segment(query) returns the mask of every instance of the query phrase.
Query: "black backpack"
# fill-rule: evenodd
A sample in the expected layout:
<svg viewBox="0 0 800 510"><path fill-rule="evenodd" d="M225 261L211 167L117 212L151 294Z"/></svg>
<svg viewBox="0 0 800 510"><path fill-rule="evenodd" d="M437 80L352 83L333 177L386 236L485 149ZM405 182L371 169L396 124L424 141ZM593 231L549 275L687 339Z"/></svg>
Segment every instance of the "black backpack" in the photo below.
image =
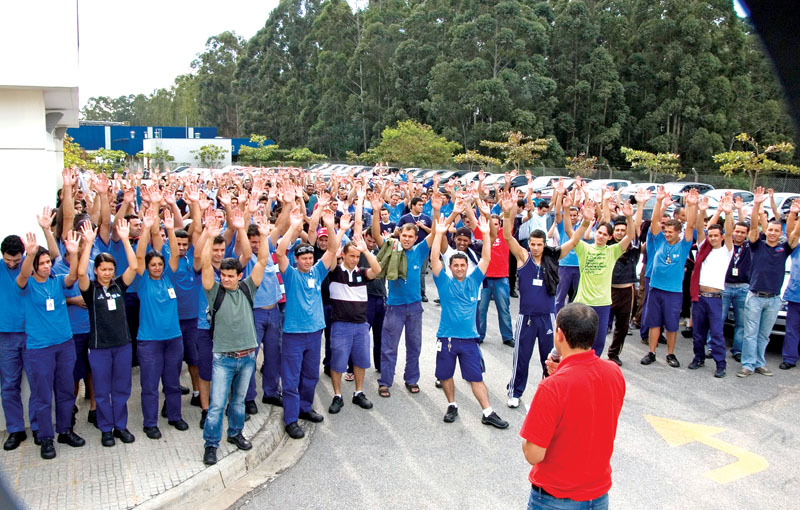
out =
<svg viewBox="0 0 800 510"><path fill-rule="evenodd" d="M208 319L210 326L209 334L213 341L215 325L215 317L223 302L226 293L224 288L220 283L212 308L208 310ZM252 309L253 306L253 298L251 294L250 289L246 283L241 280L238 284L238 288L242 291L249 302Z"/></svg>

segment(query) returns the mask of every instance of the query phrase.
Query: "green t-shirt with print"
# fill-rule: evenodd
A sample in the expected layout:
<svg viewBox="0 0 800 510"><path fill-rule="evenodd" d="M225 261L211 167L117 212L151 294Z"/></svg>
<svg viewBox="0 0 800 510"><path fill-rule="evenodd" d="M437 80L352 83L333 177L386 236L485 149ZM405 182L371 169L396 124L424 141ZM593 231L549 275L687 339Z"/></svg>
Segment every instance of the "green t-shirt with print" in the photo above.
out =
<svg viewBox="0 0 800 510"><path fill-rule="evenodd" d="M611 285L614 267L618 258L622 255L622 249L618 243L612 245L598 246L581 240L574 249L579 261L580 271L580 279L575 301L591 306L605 306L612 304L611 293Z"/></svg>

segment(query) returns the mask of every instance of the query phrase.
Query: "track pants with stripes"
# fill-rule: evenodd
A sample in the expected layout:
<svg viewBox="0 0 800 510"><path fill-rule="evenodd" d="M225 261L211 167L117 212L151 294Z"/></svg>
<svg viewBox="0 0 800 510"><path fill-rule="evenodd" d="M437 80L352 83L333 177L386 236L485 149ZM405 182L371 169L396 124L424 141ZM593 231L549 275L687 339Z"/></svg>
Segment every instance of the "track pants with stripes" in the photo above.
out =
<svg viewBox="0 0 800 510"><path fill-rule="evenodd" d="M511 380L507 387L509 397L521 398L527 384L530 360L533 352L534 345L538 338L540 361L544 377L547 373L545 362L554 345L553 336L555 329L555 314L524 315L520 314L517 318L515 329L515 342Z"/></svg>

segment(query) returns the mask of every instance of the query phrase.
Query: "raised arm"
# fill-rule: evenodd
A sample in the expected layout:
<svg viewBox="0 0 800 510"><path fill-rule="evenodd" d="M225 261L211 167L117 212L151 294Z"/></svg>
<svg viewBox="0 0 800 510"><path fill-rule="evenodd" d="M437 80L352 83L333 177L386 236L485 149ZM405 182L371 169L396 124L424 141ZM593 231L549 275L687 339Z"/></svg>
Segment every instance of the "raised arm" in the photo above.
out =
<svg viewBox="0 0 800 510"><path fill-rule="evenodd" d="M379 248L383 246L384 240L380 233L380 220L376 221L375 217L380 218L380 211L384 204L383 200L379 193L373 192L370 196L370 201L373 207L373 213L374 215L371 227L372 236Z"/></svg>
<svg viewBox="0 0 800 510"><path fill-rule="evenodd" d="M668 195L662 185L657 188L656 200L652 215L650 227L650 232L653 236L657 236L661 231L661 226L660 221L663 214L664 201L669 200Z"/></svg>
<svg viewBox="0 0 800 510"><path fill-rule="evenodd" d="M26 287L28 280L32 274L33 268L33 260L38 251L39 246L35 234L31 232L26 234L24 242L26 255L21 265L20 272L16 279L17 286L23 289Z"/></svg>
<svg viewBox="0 0 800 510"><path fill-rule="evenodd" d="M111 211L108 197L108 193L111 183L105 175L101 173L95 180L94 187L99 197L100 210L99 221L97 222L98 228L98 235L104 244L108 245L110 241L111 225Z"/></svg>
<svg viewBox="0 0 800 510"><path fill-rule="evenodd" d="M734 229L733 214L732 215L733 207L733 201L731 196L722 197L718 211L722 211L725 213L724 234L724 241L725 245L728 250L733 250L733 245L732 234Z"/></svg>
<svg viewBox="0 0 800 510"><path fill-rule="evenodd" d="M337 259L337 252L341 245L341 240L343 235L351 226L349 215L343 215L340 219L340 228L338 232L335 231L334 216L333 212L327 211L322 217L324 223L329 233L329 240L326 251L322 256L323 263L330 271L335 266Z"/></svg>
<svg viewBox="0 0 800 510"><path fill-rule="evenodd" d="M258 216L256 220L260 237L260 246L258 257L253 269L250 275L255 286L258 287L261 283L263 279L265 269L268 263L269 257L269 250L267 245L269 232L269 220L267 216Z"/></svg>
<svg viewBox="0 0 800 510"><path fill-rule="evenodd" d="M430 252L430 265L432 273L437 278L443 267L442 262L440 257L441 253L441 238L446 235L447 229L447 221L441 216L438 221L434 225L434 236Z"/></svg>
<svg viewBox="0 0 800 510"><path fill-rule="evenodd" d="M64 282L65 287L70 287L78 280L78 256L80 236L78 232L71 230L64 242L70 267L69 272L66 276Z"/></svg>
<svg viewBox="0 0 800 510"><path fill-rule="evenodd" d="M205 236L206 240L203 244L201 255L201 281L204 289L208 290L212 289L215 282L214 271L211 261L212 246L213 244L212 240L218 236L220 232L220 226L219 222L215 216L207 217L205 228L202 236Z"/></svg>
<svg viewBox="0 0 800 510"><path fill-rule="evenodd" d="M77 174L71 169L64 169L62 176L63 182L61 207L62 211L62 227L61 236L62 240L66 240L68 233L72 228L75 215L73 189L77 182Z"/></svg>
<svg viewBox="0 0 800 510"><path fill-rule="evenodd" d="M128 266L122 275L123 280L126 285L130 285L136 276L138 268L138 260L129 240L130 227L127 220L122 219L116 226L117 233L120 237L120 242L123 244L128 263Z"/></svg>
<svg viewBox="0 0 800 510"><path fill-rule="evenodd" d="M91 224L88 222L84 222L81 226L81 231L84 238L84 247L80 254L77 270L78 283L81 291L86 291L89 287L91 282L88 276L88 267L91 254L92 244L97 234L96 230L91 228Z"/></svg>
<svg viewBox="0 0 800 510"><path fill-rule="evenodd" d="M708 207L708 201L707 197L702 197L698 204L698 213L694 225L697 231L697 245L699 246L706 238L706 233L704 227L704 220L706 216ZM688 221L687 226L688 228Z"/></svg>
<svg viewBox="0 0 800 510"><path fill-rule="evenodd" d="M635 230L635 235L638 236L641 234L641 228L643 221L643 214L645 205L649 200L651 196L651 191L647 189L637 191L636 196L635 194L637 204L636 209L634 224Z"/></svg>
<svg viewBox="0 0 800 510"><path fill-rule="evenodd" d="M686 209L687 222L684 231L684 240L690 243L693 239L694 226L698 215L699 192L695 189L691 189L685 197L684 202L687 204Z"/></svg>
<svg viewBox="0 0 800 510"><path fill-rule="evenodd" d="M513 221L516 211L516 204L511 193L505 193L502 198L501 203L501 207L503 211L503 236L508 246L510 252L514 255L518 262L518 267L522 267L527 260L528 253L513 236Z"/></svg>
<svg viewBox="0 0 800 510"><path fill-rule="evenodd" d="M483 215L479 221L478 225L483 237L481 257L478 263L478 267L485 276L491 260L491 245L493 244L486 241L487 237L490 236L491 226L491 221Z"/></svg>
<svg viewBox="0 0 800 510"><path fill-rule="evenodd" d="M777 206L774 197L774 191L771 187L767 191L768 196L770 201L770 205L776 219L780 221L784 218L781 210Z"/></svg>
<svg viewBox="0 0 800 510"><path fill-rule="evenodd" d="M297 206L291 211L289 231L280 239L275 252L278 263L279 269L281 272L285 272L289 265L289 260L287 256L288 245L295 240L303 224L303 213ZM328 245L333 244L329 241Z"/></svg>
<svg viewBox="0 0 800 510"><path fill-rule="evenodd" d="M591 220L594 216L595 212L595 206L593 202L588 199L584 204L582 211L581 211L583 219L579 227L573 234L567 242L561 245L561 251L559 259L564 258L577 244L581 239L591 222Z"/></svg>
<svg viewBox="0 0 800 510"><path fill-rule="evenodd" d="M797 246L800 239L800 222L797 218L799 212L800 214L800 199L795 199L792 204L790 209L790 213L795 217L794 225L791 231L787 229L787 240L789 244L793 249Z"/></svg>
<svg viewBox="0 0 800 510"><path fill-rule="evenodd" d="M145 213L142 220L142 226L141 235L138 243L136 252L137 262L137 273L143 276L146 270L145 257L147 253L147 247L149 243L151 228L156 221L155 213L152 209L148 209Z"/></svg>
<svg viewBox="0 0 800 510"><path fill-rule="evenodd" d="M762 205L766 198L763 187L758 187L754 192L754 198L753 200L754 204L750 219L749 241L754 244L758 239L759 234L758 231L760 214Z"/></svg>
<svg viewBox="0 0 800 510"><path fill-rule="evenodd" d="M170 251L170 257L168 262L170 269L174 272L178 272L179 262L179 249L177 243L177 239L175 235L175 226L174 221L175 217L169 209L165 209L163 222L167 233Z"/></svg>
<svg viewBox="0 0 800 510"><path fill-rule="evenodd" d="M622 207L622 211L626 218L626 235L620 242L620 247L623 252L626 250L637 234L633 217L633 209L630 201L625 201Z"/></svg>
<svg viewBox="0 0 800 510"><path fill-rule="evenodd" d="M51 229L52 221L55 216L55 212L49 207L45 205L41 215L37 215L37 221L40 227L41 227L47 243L47 248L53 258L59 255L59 250L58 245Z"/></svg>

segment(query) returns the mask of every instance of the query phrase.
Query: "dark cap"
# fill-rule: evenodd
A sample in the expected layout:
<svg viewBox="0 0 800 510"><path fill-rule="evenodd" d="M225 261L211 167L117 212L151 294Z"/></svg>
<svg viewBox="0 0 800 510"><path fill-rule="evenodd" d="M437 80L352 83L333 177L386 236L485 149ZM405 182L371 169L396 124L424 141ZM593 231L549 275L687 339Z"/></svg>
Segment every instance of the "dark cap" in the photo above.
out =
<svg viewBox="0 0 800 510"><path fill-rule="evenodd" d="M467 227L461 227L459 228L458 228L454 236L454 237L465 236L471 239L472 239L472 231Z"/></svg>

